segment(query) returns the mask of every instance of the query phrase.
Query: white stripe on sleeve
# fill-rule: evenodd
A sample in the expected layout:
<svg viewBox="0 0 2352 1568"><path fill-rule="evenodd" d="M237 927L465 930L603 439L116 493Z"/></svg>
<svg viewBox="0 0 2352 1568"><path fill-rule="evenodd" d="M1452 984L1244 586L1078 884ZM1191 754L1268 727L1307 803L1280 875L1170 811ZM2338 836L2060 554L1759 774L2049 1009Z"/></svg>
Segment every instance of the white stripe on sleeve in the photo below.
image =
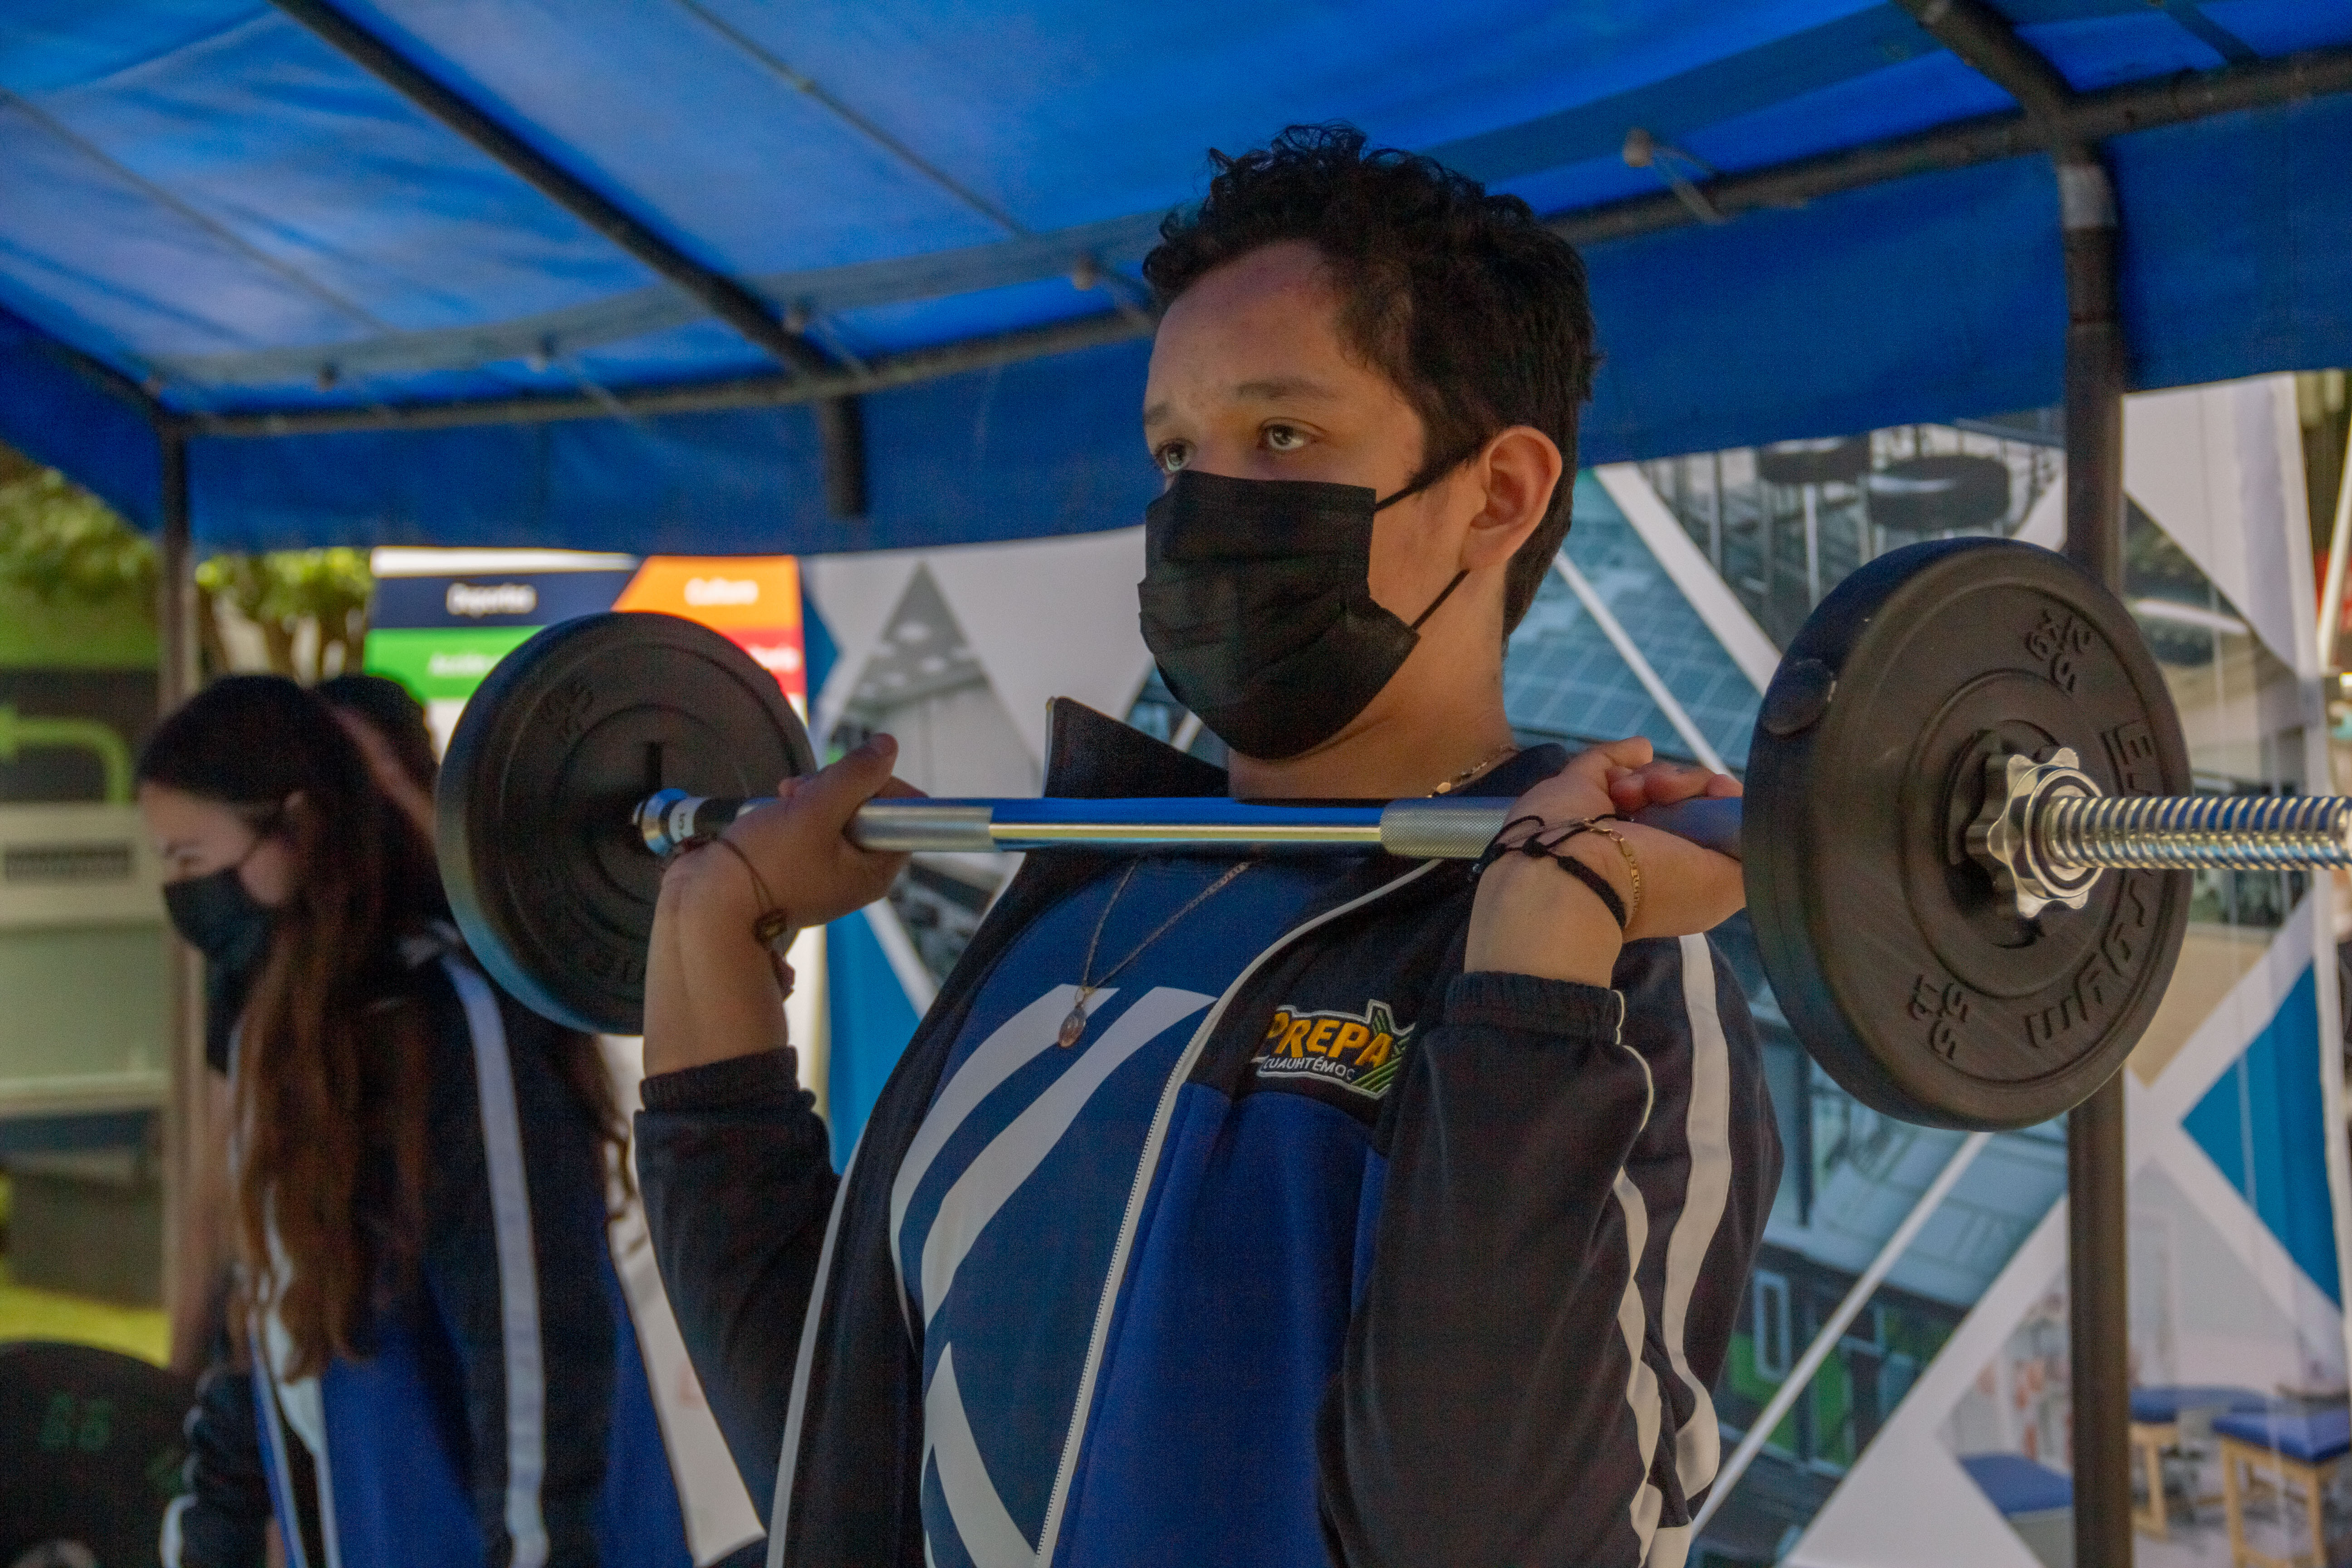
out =
<svg viewBox="0 0 2352 1568"><path fill-rule="evenodd" d="M163 1521L159 1546L159 1557L162 1568L183 1568L183 1534L182 1517L194 1502L193 1495L184 1494L174 1499L168 1506Z"/></svg>
<svg viewBox="0 0 2352 1568"><path fill-rule="evenodd" d="M1640 1481L1629 1505L1630 1521L1637 1537L1642 1559L1646 1560L1664 1512L1664 1498L1649 1475L1664 1413L1655 1373L1644 1357L1647 1318L1640 1289L1640 1264L1647 1246L1649 1225L1646 1205L1637 1186L1621 1168L1612 1185L1625 1224L1628 1278L1619 1304L1618 1321L1630 1360L1626 1400L1633 1416ZM1646 1089L1642 1122L1644 1127L1655 1103L1655 1087L1646 1059L1622 1041L1623 1000L1621 993L1617 1044L1642 1067Z"/></svg>
<svg viewBox="0 0 2352 1568"><path fill-rule="evenodd" d="M248 1331L255 1382L270 1460L266 1473L289 1568L313 1568L308 1562L299 1507L281 1416L275 1364L269 1358L260 1333ZM325 1462L314 1453L313 1476Z"/></svg>
<svg viewBox="0 0 2352 1568"><path fill-rule="evenodd" d="M770 1517L767 1568L782 1568L791 1517L791 1505L814 1359L842 1216L867 1127L862 1129L839 1179L803 1323Z"/></svg>
<svg viewBox="0 0 2352 1568"><path fill-rule="evenodd" d="M507 1489L505 1520L513 1545L512 1568L543 1568L550 1552L540 1494L545 1469L545 1387L533 1235L517 1101L503 1023L491 987L478 973L450 958L442 961L463 1005L472 1038L499 1276L507 1426Z"/></svg>
<svg viewBox="0 0 2352 1568"><path fill-rule="evenodd" d="M1708 1388L1693 1372L1686 1354L1686 1318L1705 1262L1726 1212L1732 1173L1728 1047L1717 1009L1716 973L1711 948L1704 935L1681 938L1683 994L1692 1047L1691 1084L1686 1121L1687 1176L1683 1205L1669 1240L1661 1328L1674 1370L1694 1399L1694 1411L1676 1436L1676 1469L1685 1499L1696 1498L1717 1475L1721 1455L1720 1435Z"/></svg>

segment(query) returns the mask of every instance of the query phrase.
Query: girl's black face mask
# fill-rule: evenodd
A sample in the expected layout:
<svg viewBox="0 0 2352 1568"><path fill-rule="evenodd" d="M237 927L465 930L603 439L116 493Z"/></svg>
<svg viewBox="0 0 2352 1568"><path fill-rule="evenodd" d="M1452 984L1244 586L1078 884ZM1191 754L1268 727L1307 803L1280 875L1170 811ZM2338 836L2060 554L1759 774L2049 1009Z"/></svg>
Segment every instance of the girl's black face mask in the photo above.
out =
<svg viewBox="0 0 2352 1568"><path fill-rule="evenodd" d="M1146 510L1147 569L1139 588L1142 635L1171 693L1236 752L1259 760L1297 756L1329 740L1360 714L1399 669L1418 642L1418 629L1467 574L1460 572L1410 626L1373 600L1369 590L1370 551L1376 512L1424 489L1455 466L1449 463L1384 500L1369 488L1315 481L1251 479L1183 470Z"/></svg>
<svg viewBox="0 0 2352 1568"><path fill-rule="evenodd" d="M268 950L272 930L272 911L248 892L240 875L241 862L209 874L165 884L162 890L168 916L178 933L206 958L206 1057L218 1068L226 1065L229 1039Z"/></svg>

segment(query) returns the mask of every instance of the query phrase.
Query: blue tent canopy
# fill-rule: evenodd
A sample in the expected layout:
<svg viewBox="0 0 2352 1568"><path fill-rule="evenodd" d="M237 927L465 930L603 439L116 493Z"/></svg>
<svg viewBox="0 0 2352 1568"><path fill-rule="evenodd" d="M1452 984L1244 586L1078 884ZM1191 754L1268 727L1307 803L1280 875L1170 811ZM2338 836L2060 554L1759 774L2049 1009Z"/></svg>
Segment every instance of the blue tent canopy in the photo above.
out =
<svg viewBox="0 0 2352 1568"><path fill-rule="evenodd" d="M356 541L818 552L1041 535L1130 523L1153 487L1133 417L1151 317L1135 270L1163 214L1201 194L1210 147L1240 149L1294 121L1344 119L1519 194L1585 247L1608 360L1583 439L1588 463L2054 403L2067 318L2050 143L2074 136L2105 143L2123 217L2123 315L2138 386L2352 362L2352 0L2003 0L1982 11L2056 68L2065 103L2023 107L1896 5L1818 0L1407 4L942 6L892 0L779 6L725 0L552 6L524 1L17 0L0 19L0 436L152 524L165 482L157 433L183 448L194 536L215 548Z"/></svg>

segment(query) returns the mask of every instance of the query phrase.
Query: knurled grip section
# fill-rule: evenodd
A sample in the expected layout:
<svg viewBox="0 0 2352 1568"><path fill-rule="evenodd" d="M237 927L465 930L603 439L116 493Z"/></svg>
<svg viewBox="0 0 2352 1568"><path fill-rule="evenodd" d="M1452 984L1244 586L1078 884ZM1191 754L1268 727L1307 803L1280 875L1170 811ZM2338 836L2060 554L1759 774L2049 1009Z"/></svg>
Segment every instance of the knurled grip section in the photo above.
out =
<svg viewBox="0 0 2352 1568"><path fill-rule="evenodd" d="M2207 796L2062 796L2042 801L2030 829L2047 860L2064 868L2265 869L2303 867L2352 866L2352 797L2214 795Z"/></svg>
<svg viewBox="0 0 2352 1568"><path fill-rule="evenodd" d="M1380 846L1387 854L1405 858L1475 859L1510 817L1513 802L1507 798L1454 796L1394 800L1382 810L1380 824Z"/></svg>

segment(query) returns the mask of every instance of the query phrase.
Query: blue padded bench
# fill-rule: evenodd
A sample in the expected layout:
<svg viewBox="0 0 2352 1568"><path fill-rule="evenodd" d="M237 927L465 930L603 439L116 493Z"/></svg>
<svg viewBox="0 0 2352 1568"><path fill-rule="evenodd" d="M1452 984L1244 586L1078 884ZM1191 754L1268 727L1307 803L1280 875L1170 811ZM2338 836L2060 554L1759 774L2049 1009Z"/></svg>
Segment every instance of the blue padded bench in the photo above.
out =
<svg viewBox="0 0 2352 1568"><path fill-rule="evenodd" d="M2261 1411L2269 1408L2269 1400L2252 1390L2231 1385L2152 1385L2130 1390L2130 1420L2135 1423L2156 1425L2178 1423L2183 1414L2200 1411L2228 1412Z"/></svg>
<svg viewBox="0 0 2352 1568"><path fill-rule="evenodd" d="M2326 1563L2333 1555L2323 1507L2330 1476L2352 1453L2352 1411L2341 1405L2312 1412L2284 1405L2256 1411L2235 1412L2214 1417L2212 1429L2221 1441L2224 1499L2233 1568L2304 1568ZM2245 1539L2245 1505L2253 1496L2266 1492L2275 1499L2281 1529L2291 1536L2300 1523L2305 1544L2284 1543L2284 1556L2259 1549ZM2302 1520L2293 1522L2292 1500L2300 1494Z"/></svg>
<svg viewBox="0 0 2352 1568"><path fill-rule="evenodd" d="M1986 1453L1961 1457L1959 1462L1982 1492L2000 1512L2043 1568L2070 1568L2073 1563L2073 1491L2071 1477L2019 1454Z"/></svg>
<svg viewBox="0 0 2352 1568"><path fill-rule="evenodd" d="M2268 1400L2254 1391L2232 1385L2150 1385L2130 1391L2129 1438L2135 1479L2134 1523L2138 1531L2158 1539L2168 1539L2170 1523L2165 1483L2167 1458L2187 1467L2191 1518L2199 1503L2221 1500L2205 1493L2199 1480L2204 1458L2210 1454L2210 1418L2227 1412L2267 1409Z"/></svg>

